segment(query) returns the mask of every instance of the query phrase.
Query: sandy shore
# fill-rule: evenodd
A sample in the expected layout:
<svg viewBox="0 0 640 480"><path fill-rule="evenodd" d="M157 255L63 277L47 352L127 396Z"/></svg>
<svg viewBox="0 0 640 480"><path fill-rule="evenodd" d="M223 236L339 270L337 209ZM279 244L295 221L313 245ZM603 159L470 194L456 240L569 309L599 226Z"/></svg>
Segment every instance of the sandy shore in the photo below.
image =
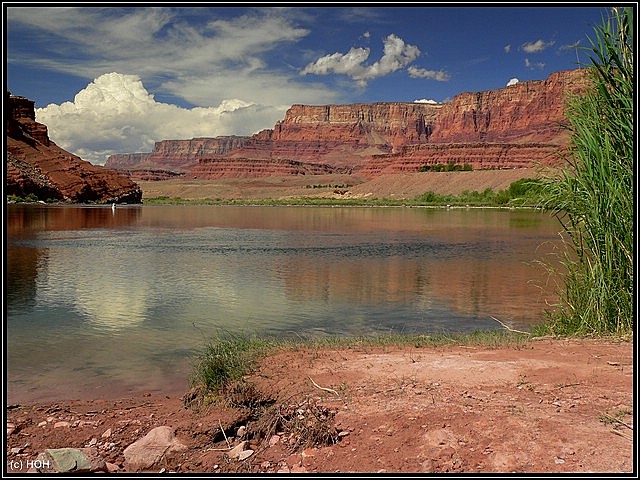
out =
<svg viewBox="0 0 640 480"><path fill-rule="evenodd" d="M498 348L476 345L431 347L399 346L328 349L302 349L277 353L265 359L256 373L244 379L270 409L263 409L261 418L245 408L230 408L215 403L199 410L185 407L182 396L151 393L142 396L108 400L60 401L14 406L8 409L6 457L13 471L24 471L25 464L47 448L90 447L116 472L128 471L124 449L156 427L169 426L186 449L153 466L150 471L199 472L270 472L489 473L631 472L633 467L633 346L631 342L596 340L563 340L546 338ZM318 427L319 411L334 443L304 444L304 432ZM254 451L244 460L229 459L229 450L243 440L248 441L241 449ZM268 436L259 428L278 416L281 421ZM305 421L302 432L294 427Z"/></svg>

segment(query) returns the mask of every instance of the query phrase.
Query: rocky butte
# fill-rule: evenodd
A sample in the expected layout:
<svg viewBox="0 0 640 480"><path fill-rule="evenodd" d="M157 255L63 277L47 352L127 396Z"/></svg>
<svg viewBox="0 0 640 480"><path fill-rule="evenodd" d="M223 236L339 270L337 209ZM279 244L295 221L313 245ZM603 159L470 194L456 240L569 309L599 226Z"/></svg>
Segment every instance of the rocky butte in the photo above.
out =
<svg viewBox="0 0 640 480"><path fill-rule="evenodd" d="M10 95L7 91L5 99L5 112L7 135L6 176L6 194L24 197L34 195L40 200L50 200L68 203L141 203L142 192L138 185L126 176L118 172L94 165L62 149L49 139L46 126L35 121L34 102L24 97Z"/></svg>
<svg viewBox="0 0 640 480"><path fill-rule="evenodd" d="M274 128L261 131L250 137L219 137L210 139L168 140L158 143L151 154L132 153L111 156L105 165L112 168L124 168L135 178L151 179L155 170L157 179L167 178L166 169L170 167L171 175L179 174L204 179L227 177L254 177L332 173L354 174L369 178L392 173L417 172L423 167L438 164L468 164L474 169L505 169L552 165L561 162L561 154L568 142L565 109L567 99L583 90L588 83L583 69L554 72L545 80L527 81L496 90L463 93L443 104L387 102L364 104L311 106L293 104ZM196 153L190 142L199 142L197 146L212 145L209 151L201 147ZM233 138L236 144L226 141L227 150L217 147L218 143Z"/></svg>

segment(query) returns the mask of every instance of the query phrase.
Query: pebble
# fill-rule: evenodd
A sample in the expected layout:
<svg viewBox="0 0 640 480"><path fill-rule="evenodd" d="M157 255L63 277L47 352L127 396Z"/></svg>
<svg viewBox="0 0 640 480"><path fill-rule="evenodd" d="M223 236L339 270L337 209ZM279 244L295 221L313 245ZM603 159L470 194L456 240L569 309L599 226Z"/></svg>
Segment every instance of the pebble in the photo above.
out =
<svg viewBox="0 0 640 480"><path fill-rule="evenodd" d="M315 456L316 449L314 448L310 448L303 450L303 452L301 454L302 458Z"/></svg>

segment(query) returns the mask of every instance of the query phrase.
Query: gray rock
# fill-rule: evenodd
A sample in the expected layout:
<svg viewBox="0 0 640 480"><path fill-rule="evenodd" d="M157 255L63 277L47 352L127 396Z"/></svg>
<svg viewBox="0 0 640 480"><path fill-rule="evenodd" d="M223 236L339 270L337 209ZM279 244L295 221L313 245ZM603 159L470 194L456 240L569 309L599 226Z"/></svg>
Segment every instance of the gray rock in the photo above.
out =
<svg viewBox="0 0 640 480"><path fill-rule="evenodd" d="M162 463L163 467L166 461L178 453L187 449L188 447L178 441L172 428L167 426L161 426L153 429L145 436L127 447L124 451L125 463L125 468L130 471L139 471L150 470Z"/></svg>
<svg viewBox="0 0 640 480"><path fill-rule="evenodd" d="M37 464L39 465L38 471L42 473L77 473L100 472L107 472L106 462L99 455L96 450L88 448L61 448L57 449L48 449L39 455Z"/></svg>

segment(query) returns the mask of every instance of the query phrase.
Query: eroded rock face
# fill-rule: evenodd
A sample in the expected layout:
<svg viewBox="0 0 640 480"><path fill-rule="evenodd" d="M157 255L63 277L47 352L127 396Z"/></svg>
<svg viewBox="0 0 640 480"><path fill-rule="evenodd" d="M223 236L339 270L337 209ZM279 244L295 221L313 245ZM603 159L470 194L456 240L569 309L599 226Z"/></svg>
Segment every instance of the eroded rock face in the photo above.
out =
<svg viewBox="0 0 640 480"><path fill-rule="evenodd" d="M24 97L11 96L7 93L6 97L7 119L7 165L6 194L24 197L33 194L40 200L50 200L73 203L141 203L142 192L138 185L124 175L87 162L59 147L48 138L46 126L35 121L34 102Z"/></svg>
<svg viewBox="0 0 640 480"><path fill-rule="evenodd" d="M333 166L314 163L306 163L297 161L281 159L261 159L239 158L219 158L203 160L191 170L190 175L195 178L205 179L228 178L250 178L274 176L307 175L339 173Z"/></svg>
<svg viewBox="0 0 640 480"><path fill-rule="evenodd" d="M286 112L284 121L276 123L272 139L276 143L283 141L315 141L322 140L330 142L349 143L353 142L359 147L379 146L383 149L396 148L403 145L428 142L433 125L442 106L422 103L375 103L371 104L336 105L316 106L294 105Z"/></svg>
<svg viewBox="0 0 640 480"><path fill-rule="evenodd" d="M552 73L547 80L522 82L505 88L487 91L463 93L454 97L453 101L445 104L440 111L430 139L432 143L487 142L513 143L536 142L556 142L565 140L566 134L566 118L564 113L567 96L578 92L585 87L584 70L571 70Z"/></svg>
<svg viewBox="0 0 640 480"><path fill-rule="evenodd" d="M481 143L451 143L425 144L405 146L397 154L373 156L370 162L357 173L369 178L384 174L417 172L424 167L453 164L462 165L469 164L473 170L484 169L530 168L534 159L544 165L550 166L559 164L562 159L562 154L565 149L564 145L553 143L492 143L485 142Z"/></svg>
<svg viewBox="0 0 640 480"><path fill-rule="evenodd" d="M449 102L442 104L408 103L383 103L315 106L293 105L275 126L229 146L228 151L207 151L184 147L189 141L168 141L156 143L156 149L138 164L151 169L178 165L176 152L181 152L180 168L187 170L192 165L188 175L198 178L254 177L324 173L353 173L371 176L387 173L418 171L424 165L455 163L469 164L474 168L516 168L558 164L563 148L568 144L565 111L567 97L582 91L586 85L585 70L571 70L552 73L546 80L523 82L497 90L462 93ZM106 164L117 167L120 157L112 156Z"/></svg>
<svg viewBox="0 0 640 480"><path fill-rule="evenodd" d="M242 147L249 137L235 136L222 136L213 138L196 138L189 140L165 140L156 142L153 151L149 153L127 153L110 155L104 167L120 170L126 170L132 179L147 180L159 180L169 178L167 176L184 174L197 165L200 159L223 155L232 150ZM157 176L153 172L158 171Z"/></svg>

